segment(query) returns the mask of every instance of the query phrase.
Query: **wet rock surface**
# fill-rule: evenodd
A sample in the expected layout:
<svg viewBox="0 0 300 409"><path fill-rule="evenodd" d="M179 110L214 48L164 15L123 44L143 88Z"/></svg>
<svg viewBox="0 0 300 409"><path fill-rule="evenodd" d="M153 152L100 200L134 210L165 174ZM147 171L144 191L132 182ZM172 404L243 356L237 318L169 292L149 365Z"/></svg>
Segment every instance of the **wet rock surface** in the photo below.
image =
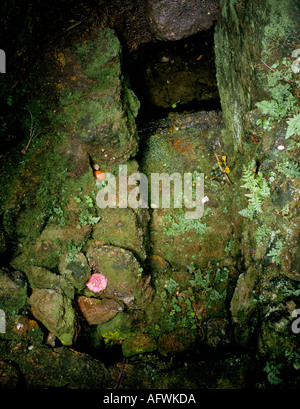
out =
<svg viewBox="0 0 300 409"><path fill-rule="evenodd" d="M87 321L91 325L97 325L110 320L111 319L124 309L123 305L115 300L103 298L102 300L80 296L77 300L79 308L82 314Z"/></svg>

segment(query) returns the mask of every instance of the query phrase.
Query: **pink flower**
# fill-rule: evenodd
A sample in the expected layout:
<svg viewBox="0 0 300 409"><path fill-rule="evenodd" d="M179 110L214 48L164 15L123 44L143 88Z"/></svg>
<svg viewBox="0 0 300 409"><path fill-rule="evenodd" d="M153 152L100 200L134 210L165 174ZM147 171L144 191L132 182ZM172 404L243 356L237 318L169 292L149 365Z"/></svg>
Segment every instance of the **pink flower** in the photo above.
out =
<svg viewBox="0 0 300 409"><path fill-rule="evenodd" d="M92 274L88 281L86 285L89 289L90 290L94 292L98 292L102 291L106 288L107 284L107 280L105 276L103 274L97 273L96 274Z"/></svg>

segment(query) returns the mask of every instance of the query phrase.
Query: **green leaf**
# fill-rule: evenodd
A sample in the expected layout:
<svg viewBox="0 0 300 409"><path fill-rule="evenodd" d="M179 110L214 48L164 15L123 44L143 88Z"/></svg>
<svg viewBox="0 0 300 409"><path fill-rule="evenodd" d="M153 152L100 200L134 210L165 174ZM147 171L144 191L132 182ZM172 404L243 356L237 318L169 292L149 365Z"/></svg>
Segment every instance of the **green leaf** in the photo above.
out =
<svg viewBox="0 0 300 409"><path fill-rule="evenodd" d="M288 126L286 133L286 137L285 138L287 139L292 136L295 135L300 135L300 114L297 114L293 116L295 117L290 118L287 122Z"/></svg>

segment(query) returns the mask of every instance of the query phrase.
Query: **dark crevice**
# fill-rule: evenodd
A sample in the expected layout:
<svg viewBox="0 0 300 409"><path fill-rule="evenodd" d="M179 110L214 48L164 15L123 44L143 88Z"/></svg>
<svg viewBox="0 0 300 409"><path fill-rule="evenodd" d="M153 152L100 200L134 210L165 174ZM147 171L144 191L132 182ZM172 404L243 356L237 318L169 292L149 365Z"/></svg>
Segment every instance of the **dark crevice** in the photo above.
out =
<svg viewBox="0 0 300 409"><path fill-rule="evenodd" d="M146 44L134 53L129 53L124 50L122 63L123 69L130 81L130 86L140 100L141 106L137 120L138 125L156 118L163 118L171 112L187 112L206 111L220 109L220 103L215 71L213 27L212 29L178 41L170 42L155 42Z"/></svg>

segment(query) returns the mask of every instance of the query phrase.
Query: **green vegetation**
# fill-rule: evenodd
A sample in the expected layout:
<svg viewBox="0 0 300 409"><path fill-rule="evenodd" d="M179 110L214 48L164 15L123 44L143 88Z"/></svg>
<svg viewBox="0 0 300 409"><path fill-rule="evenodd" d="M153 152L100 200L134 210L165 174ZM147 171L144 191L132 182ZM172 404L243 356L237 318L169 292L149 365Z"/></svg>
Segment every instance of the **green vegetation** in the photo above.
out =
<svg viewBox="0 0 300 409"><path fill-rule="evenodd" d="M295 135L299 135L300 125L300 119L297 94L300 83L299 79L293 73L292 69L293 59L285 58L280 62L278 61L270 67L268 65L269 71L267 81L268 90L271 96L271 100L264 100L255 104L260 109L264 115L268 115L268 119L258 119L257 124L262 125L264 129L269 131L274 121L282 120L293 115L287 122L288 125L286 133L286 137L287 139Z"/></svg>
<svg viewBox="0 0 300 409"><path fill-rule="evenodd" d="M169 329L173 330L177 327L195 329L201 325L201 322L208 310L213 310L217 303L224 303L226 298L229 269L225 267L220 267L219 262L214 266L208 265L204 272L195 268L193 262L189 267L190 278L185 285L179 283L170 276L164 288L160 293L162 301L161 311L164 315L164 319L165 323ZM201 309L202 313L199 312Z"/></svg>
<svg viewBox="0 0 300 409"><path fill-rule="evenodd" d="M77 229L81 229L83 225L84 226L90 225L92 226L96 224L100 221L100 216L96 216L91 213L90 209L95 207L94 201L92 197L86 194L81 199L79 196L75 196L74 199L82 208L82 210L79 215ZM95 190L91 193L95 196Z"/></svg>
<svg viewBox="0 0 300 409"><path fill-rule="evenodd" d="M168 237L181 235L192 230L194 230L196 234L202 235L208 228L206 224L199 219L187 219L186 214L183 209L179 209L178 215L173 215L169 214L164 216L164 220L169 226L164 228L164 232Z"/></svg>
<svg viewBox="0 0 300 409"><path fill-rule="evenodd" d="M71 240L67 243L66 248L67 257L66 257L68 262L76 261L76 256L81 250L83 246L83 244L76 246Z"/></svg>
<svg viewBox="0 0 300 409"><path fill-rule="evenodd" d="M242 180L246 183L240 187L242 187L250 191L244 195L249 198L247 207L239 212L241 215L248 218L252 221L256 213L263 213L262 207L264 203L265 198L270 197L270 189L267 181L263 177L262 171L257 173L253 172L254 166L254 162L250 162L248 166L243 165L243 175Z"/></svg>
<svg viewBox="0 0 300 409"><path fill-rule="evenodd" d="M300 177L300 169L299 165L293 158L289 157L286 156L286 153L285 155L286 157L281 158L284 160L280 163L276 163L276 169L288 178L292 179Z"/></svg>
<svg viewBox="0 0 300 409"><path fill-rule="evenodd" d="M176 326L187 328L196 329L198 324L201 319L201 316L196 314L192 307L192 303L194 302L195 298L191 287L186 291L179 292L178 290L180 286L172 277L170 277L167 285L160 295L162 299L162 305L161 312L163 313L167 312L168 313L164 316L165 322L169 329L174 330Z"/></svg>
<svg viewBox="0 0 300 409"><path fill-rule="evenodd" d="M271 361L267 361L266 365L264 368L264 370L267 374L267 378L271 385L276 385L282 382L283 380L277 375L280 375L280 369L282 368L283 364L281 364L275 363Z"/></svg>
<svg viewBox="0 0 300 409"><path fill-rule="evenodd" d="M107 28L99 30L99 33L97 39L87 42L75 46L75 52L81 65L82 65L85 70L87 75L92 78L97 78L102 77L103 66L109 63L109 62L120 55L121 49L120 43L114 31Z"/></svg>
<svg viewBox="0 0 300 409"><path fill-rule="evenodd" d="M228 280L229 269L226 267L221 268L217 262L215 269L210 265L209 265L206 270L204 275L200 269L195 269L192 263L190 267L190 271L192 278L190 281L191 285L196 288L198 287L202 293L202 299L206 300L206 304L207 308L210 308L214 302L221 302L225 301L227 289L226 288Z"/></svg>

